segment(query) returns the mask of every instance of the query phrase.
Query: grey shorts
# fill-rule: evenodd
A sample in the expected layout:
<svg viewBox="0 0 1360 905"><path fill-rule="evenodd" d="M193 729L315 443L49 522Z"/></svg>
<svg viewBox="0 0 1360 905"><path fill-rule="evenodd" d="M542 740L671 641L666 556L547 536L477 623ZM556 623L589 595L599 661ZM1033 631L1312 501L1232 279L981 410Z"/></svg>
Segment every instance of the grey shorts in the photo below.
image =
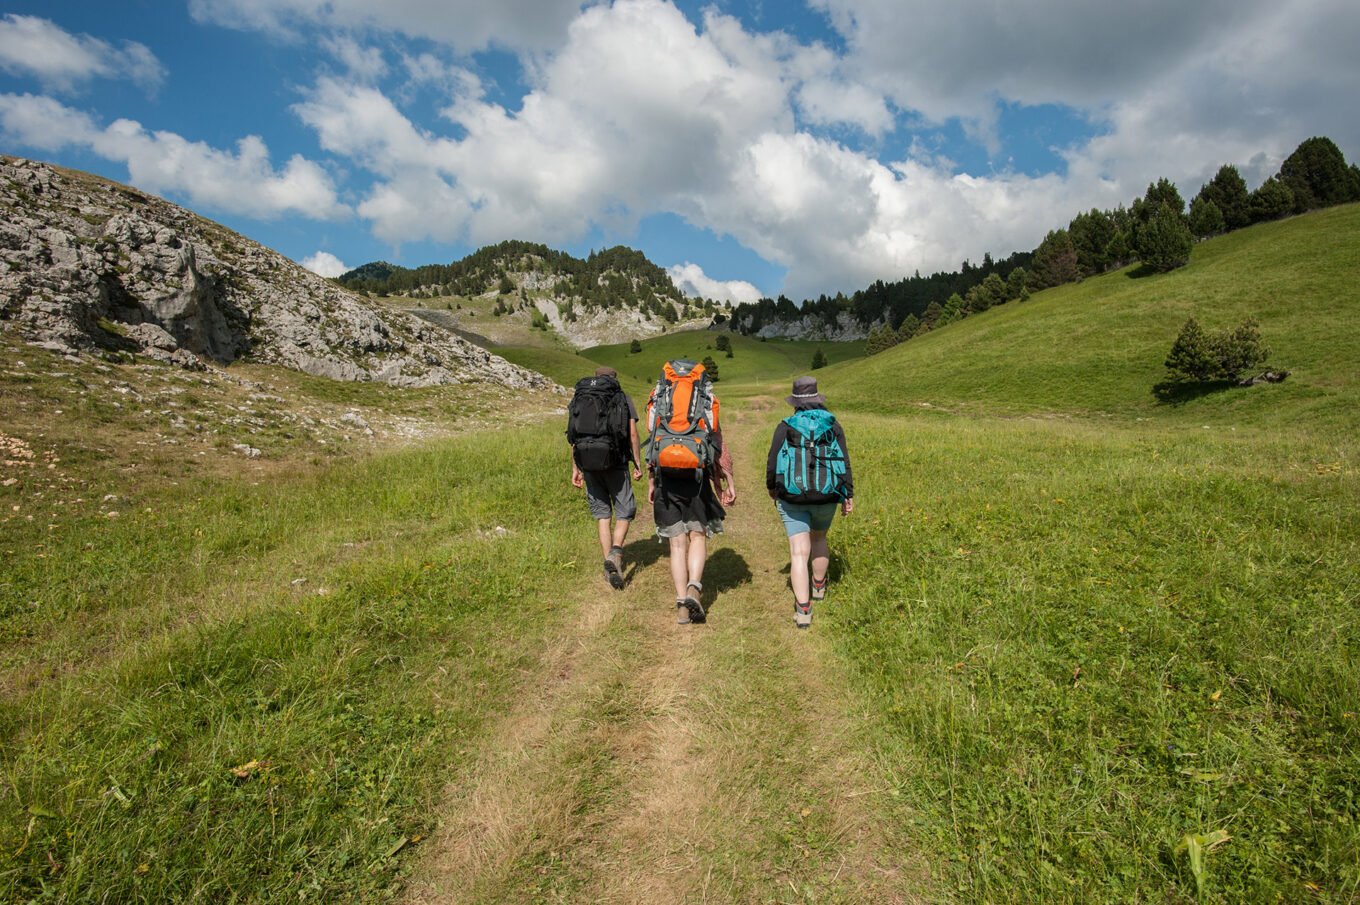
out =
<svg viewBox="0 0 1360 905"><path fill-rule="evenodd" d="M637 507L628 471L626 467L603 472L583 472L587 502L592 516L597 520L608 520L612 515L618 520L631 520L635 518Z"/></svg>

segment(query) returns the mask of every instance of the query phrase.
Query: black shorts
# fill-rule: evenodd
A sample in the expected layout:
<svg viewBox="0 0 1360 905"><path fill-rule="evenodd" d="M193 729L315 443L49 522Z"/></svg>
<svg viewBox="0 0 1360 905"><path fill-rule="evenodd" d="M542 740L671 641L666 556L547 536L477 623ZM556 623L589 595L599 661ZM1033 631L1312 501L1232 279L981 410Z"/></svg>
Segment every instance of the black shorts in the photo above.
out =
<svg viewBox="0 0 1360 905"><path fill-rule="evenodd" d="M702 531L709 536L722 532L725 511L719 502L707 474L700 475L692 471L669 472L663 470L658 471L654 504L654 518L658 536L668 538L686 533Z"/></svg>

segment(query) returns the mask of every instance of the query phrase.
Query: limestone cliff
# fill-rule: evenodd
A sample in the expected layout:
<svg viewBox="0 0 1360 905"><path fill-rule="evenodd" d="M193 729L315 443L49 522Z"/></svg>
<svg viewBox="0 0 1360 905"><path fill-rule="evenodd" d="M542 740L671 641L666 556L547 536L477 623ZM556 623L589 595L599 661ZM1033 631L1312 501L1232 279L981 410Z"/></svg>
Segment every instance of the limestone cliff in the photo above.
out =
<svg viewBox="0 0 1360 905"><path fill-rule="evenodd" d="M380 308L253 241L164 200L85 173L16 158L0 157L0 327L18 332L25 340L63 354L138 354L192 368L228 364L240 358L279 365L328 378L416 386L483 380L515 387L550 387L547 378L516 366L407 313Z"/></svg>

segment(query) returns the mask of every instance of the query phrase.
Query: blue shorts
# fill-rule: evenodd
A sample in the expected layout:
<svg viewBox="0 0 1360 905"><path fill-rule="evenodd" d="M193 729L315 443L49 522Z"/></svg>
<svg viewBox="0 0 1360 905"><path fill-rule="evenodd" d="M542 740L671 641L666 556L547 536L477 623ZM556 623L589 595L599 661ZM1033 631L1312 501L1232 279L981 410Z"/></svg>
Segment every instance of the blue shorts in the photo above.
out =
<svg viewBox="0 0 1360 905"><path fill-rule="evenodd" d="M831 525L836 511L840 504L835 502L810 505L802 505L776 500L776 507L783 521L788 537L813 531L826 532Z"/></svg>

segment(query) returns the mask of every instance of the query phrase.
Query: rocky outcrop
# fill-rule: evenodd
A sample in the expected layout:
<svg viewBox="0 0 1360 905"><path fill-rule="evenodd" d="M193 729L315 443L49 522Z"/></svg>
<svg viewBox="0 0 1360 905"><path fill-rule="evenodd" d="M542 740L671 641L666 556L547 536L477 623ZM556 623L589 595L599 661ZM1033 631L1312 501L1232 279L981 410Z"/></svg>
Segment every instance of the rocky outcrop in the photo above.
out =
<svg viewBox="0 0 1360 905"><path fill-rule="evenodd" d="M379 381L404 387L485 380L513 387L552 387L545 377L512 364L407 313L379 308L277 253L164 200L87 174L22 159L0 157L0 323L35 344L63 354L129 352L191 368L228 364L243 357L338 380Z"/></svg>
<svg viewBox="0 0 1360 905"><path fill-rule="evenodd" d="M576 310L574 319L564 318L555 299L541 299L534 305L556 332L575 348L582 349L597 345L615 343L628 340L649 338L666 332L706 328L711 322L711 317L670 323L639 308L592 308Z"/></svg>

